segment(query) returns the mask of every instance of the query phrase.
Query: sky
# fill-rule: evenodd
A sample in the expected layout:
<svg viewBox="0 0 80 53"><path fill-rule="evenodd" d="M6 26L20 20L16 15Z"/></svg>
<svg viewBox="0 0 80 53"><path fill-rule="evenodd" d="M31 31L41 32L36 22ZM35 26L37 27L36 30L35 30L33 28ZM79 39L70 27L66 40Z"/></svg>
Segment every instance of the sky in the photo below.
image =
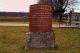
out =
<svg viewBox="0 0 80 53"><path fill-rule="evenodd" d="M2 11L9 12L29 12L29 6L33 4L36 4L38 2L35 0L0 0L0 13L1 11L4 12Z"/></svg>
<svg viewBox="0 0 80 53"><path fill-rule="evenodd" d="M37 0L0 0L0 12L29 12L29 6L33 4L36 4L37 2ZM80 5L78 5L80 4L76 5L75 10L76 12L80 12ZM79 0L79 1L80 1L80 0Z"/></svg>

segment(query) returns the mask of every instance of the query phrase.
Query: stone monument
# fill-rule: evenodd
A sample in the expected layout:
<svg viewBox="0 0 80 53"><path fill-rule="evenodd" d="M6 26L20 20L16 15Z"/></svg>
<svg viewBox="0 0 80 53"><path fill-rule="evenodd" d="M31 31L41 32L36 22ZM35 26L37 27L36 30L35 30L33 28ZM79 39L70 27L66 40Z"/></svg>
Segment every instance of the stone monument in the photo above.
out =
<svg viewBox="0 0 80 53"><path fill-rule="evenodd" d="M53 48L54 46L54 34L52 30L52 7L50 5L44 4L35 4L30 6L29 20L30 23L29 24L29 34L27 34L27 39L28 37L27 41L29 49L30 48Z"/></svg>

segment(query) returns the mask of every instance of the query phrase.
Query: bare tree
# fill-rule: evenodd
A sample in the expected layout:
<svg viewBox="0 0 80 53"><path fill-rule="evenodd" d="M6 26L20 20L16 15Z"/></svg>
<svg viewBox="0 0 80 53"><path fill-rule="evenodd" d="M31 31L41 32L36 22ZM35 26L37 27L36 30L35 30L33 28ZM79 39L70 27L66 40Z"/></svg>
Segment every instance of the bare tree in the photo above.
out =
<svg viewBox="0 0 80 53"><path fill-rule="evenodd" d="M52 0L39 0L39 2L37 3L44 4L52 4Z"/></svg>
<svg viewBox="0 0 80 53"><path fill-rule="evenodd" d="M60 23L62 20L62 16L65 11L66 8L68 3L68 0L56 0L54 2L56 3L54 5L55 9L55 13L54 11L55 15L57 15L59 18Z"/></svg>
<svg viewBox="0 0 80 53"><path fill-rule="evenodd" d="M50 4L54 7L51 7L55 9L54 10L53 15L59 16L60 23L62 20L62 16L65 11L66 7L67 9L68 4L69 6L72 5L78 1L75 0L39 0L38 4L39 3L44 4Z"/></svg>

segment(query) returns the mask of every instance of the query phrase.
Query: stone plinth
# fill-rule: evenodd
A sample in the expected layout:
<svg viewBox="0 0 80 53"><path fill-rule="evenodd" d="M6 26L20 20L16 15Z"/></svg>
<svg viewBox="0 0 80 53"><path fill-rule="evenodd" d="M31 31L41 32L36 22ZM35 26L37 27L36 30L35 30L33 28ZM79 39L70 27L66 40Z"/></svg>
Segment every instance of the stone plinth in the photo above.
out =
<svg viewBox="0 0 80 53"><path fill-rule="evenodd" d="M31 5L30 7L29 20L29 26L30 34L28 34L28 47L33 48L50 48L54 47L54 34L52 32L52 7L50 5L42 4L34 4L36 5Z"/></svg>
<svg viewBox="0 0 80 53"><path fill-rule="evenodd" d="M53 39L54 35L53 32L44 32L46 33L42 32L30 32L32 33L28 34L27 35L28 40L27 38L28 42L28 47L31 48L53 48L54 46L54 37Z"/></svg>

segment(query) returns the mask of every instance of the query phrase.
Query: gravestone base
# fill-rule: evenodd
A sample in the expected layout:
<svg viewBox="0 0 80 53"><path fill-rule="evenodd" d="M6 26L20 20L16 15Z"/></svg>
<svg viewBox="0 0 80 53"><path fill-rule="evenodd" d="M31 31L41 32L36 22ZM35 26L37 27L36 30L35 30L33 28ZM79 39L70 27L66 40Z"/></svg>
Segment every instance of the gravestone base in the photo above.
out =
<svg viewBox="0 0 80 53"><path fill-rule="evenodd" d="M54 39L55 41L54 37L54 33L52 32L29 32L31 33L27 34L27 41L28 45L26 45L30 48L54 48Z"/></svg>

